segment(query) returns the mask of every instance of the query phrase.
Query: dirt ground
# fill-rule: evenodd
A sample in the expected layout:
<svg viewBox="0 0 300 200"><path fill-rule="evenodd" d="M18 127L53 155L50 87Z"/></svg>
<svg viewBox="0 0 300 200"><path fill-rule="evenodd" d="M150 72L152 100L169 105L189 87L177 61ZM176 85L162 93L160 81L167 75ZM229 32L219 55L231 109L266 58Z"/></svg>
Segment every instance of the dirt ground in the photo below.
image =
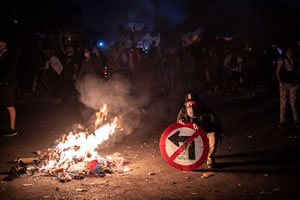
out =
<svg viewBox="0 0 300 200"><path fill-rule="evenodd" d="M160 154L159 140L164 129L174 122L180 105L181 93L165 96L153 96L152 104L144 113L143 120L138 129L121 141L113 145L102 154L118 152L128 161L127 166L134 170L125 175L113 174L101 178L87 177L82 180L75 180L65 183L58 182L55 177L33 177L24 175L10 182L0 181L0 199L196 199L200 200L223 199L237 199L242 200L251 199L298 199L299 181L299 172L300 134L294 129L279 130L276 126L279 118L279 99L269 97L266 92L266 86L261 83L258 97L248 98L244 95L235 97L221 94L221 92L211 95L202 94L200 99L213 108L224 126L224 137L216 152L217 169L207 169L206 164L194 171L180 171L168 165ZM0 142L0 178L5 177L5 172L13 165L8 162L21 157L32 157L32 152L50 147L55 140L62 135L63 131L72 124L83 120L82 107L76 103L57 105L41 103L26 103L17 105L17 126L20 133L16 137L7 138L1 137ZM202 174L209 171L217 172L214 176L203 179ZM1 127L5 122L6 111L1 109ZM76 191L78 188L87 190L83 192ZM33 184L28 186L22 184Z"/></svg>

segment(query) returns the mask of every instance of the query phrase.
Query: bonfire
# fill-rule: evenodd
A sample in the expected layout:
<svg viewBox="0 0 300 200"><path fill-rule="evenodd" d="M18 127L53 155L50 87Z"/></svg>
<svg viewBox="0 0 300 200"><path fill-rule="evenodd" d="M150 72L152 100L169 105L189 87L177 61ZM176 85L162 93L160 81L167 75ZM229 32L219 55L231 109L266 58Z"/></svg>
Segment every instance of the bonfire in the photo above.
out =
<svg viewBox="0 0 300 200"><path fill-rule="evenodd" d="M94 123L94 130L90 131L81 125L76 125L71 132L62 136L54 147L43 151L44 152L36 152L37 156L33 158L19 159L16 162L23 167L15 167L11 170L17 175L21 171L31 175L35 174L44 175L55 175L62 181L70 180L76 178L83 178L84 175L92 175L103 176L107 173L111 173L115 171L121 173L125 173L131 170L129 167L123 167L124 159L119 153L103 157L97 153L97 149L103 142L108 140L116 131L119 126L119 117L108 118L108 108L106 104L104 104L100 107L99 112L96 112L96 119Z"/></svg>

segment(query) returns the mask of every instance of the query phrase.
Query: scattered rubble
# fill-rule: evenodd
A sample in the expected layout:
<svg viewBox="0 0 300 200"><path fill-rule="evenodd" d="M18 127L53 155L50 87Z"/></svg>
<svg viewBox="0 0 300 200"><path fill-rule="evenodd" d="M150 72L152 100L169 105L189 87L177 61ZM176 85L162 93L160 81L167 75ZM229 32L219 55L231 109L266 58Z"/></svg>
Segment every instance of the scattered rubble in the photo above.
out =
<svg viewBox="0 0 300 200"><path fill-rule="evenodd" d="M57 178L58 181L64 183L62 182L67 182L72 180L72 177L67 173L58 173Z"/></svg>
<svg viewBox="0 0 300 200"><path fill-rule="evenodd" d="M83 125L74 125L69 133L70 134L65 134L60 138L56 140L53 148L46 149L42 151L38 150L34 153L34 157L14 159L15 166L11 167L7 174L7 176L2 179L5 181L11 181L16 178L20 177L20 175L25 174L36 177L43 176L54 176L59 182L67 182L73 179L82 179L86 176L94 176L101 177L115 172L119 174L126 174L132 170L132 169L123 166L125 162L124 158L119 153L115 153L104 158L99 156L94 149L92 153L88 141L96 136L96 131L99 130L103 130L107 134L111 134L116 126L116 120L113 122L106 121L106 124L95 131L90 133ZM98 137L103 136L103 134L98 133ZM100 122L104 122L101 117ZM93 144L97 146L97 143ZM100 112L100 117L102 116ZM95 121L99 124L97 120Z"/></svg>
<svg viewBox="0 0 300 200"><path fill-rule="evenodd" d="M214 172L206 172L202 174L201 178L206 178L216 175L216 173Z"/></svg>
<svg viewBox="0 0 300 200"><path fill-rule="evenodd" d="M31 164L39 160L38 159L37 157L32 157L34 158L21 158L16 161L20 164L26 165Z"/></svg>
<svg viewBox="0 0 300 200"><path fill-rule="evenodd" d="M53 151L48 149L43 152L37 153L38 157L28 158L21 158L14 161L16 165L7 172L7 176L3 178L3 181L11 181L16 178L23 174L26 174L30 176L54 176L60 182L67 182L73 179L78 179L76 180L84 179L85 176L93 176L102 177L111 173L126 174L133 170L127 166L123 166L125 162L123 157L120 156L120 153L115 153L105 158L100 158L97 160L93 160L88 162L75 159L74 158L70 165L64 168L62 167L48 170L43 168L48 163L49 159L52 155ZM23 186L29 186L33 184L23 184Z"/></svg>

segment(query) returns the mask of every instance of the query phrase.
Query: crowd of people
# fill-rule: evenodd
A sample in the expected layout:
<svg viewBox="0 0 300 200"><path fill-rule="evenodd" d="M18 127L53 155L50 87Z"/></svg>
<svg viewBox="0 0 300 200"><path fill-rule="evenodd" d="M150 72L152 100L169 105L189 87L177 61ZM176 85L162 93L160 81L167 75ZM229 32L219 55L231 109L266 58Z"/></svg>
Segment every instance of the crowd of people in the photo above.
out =
<svg viewBox="0 0 300 200"><path fill-rule="evenodd" d="M114 74L121 74L135 85L139 80L146 81L153 85L154 89L161 89L170 94L178 90L178 86L187 90L202 90L210 94L220 91L225 94L240 96L245 94L249 97L255 97L257 93L257 86L258 80L267 80L270 84L270 91L276 90L280 92L281 111L280 126L284 125L287 100L288 98L293 111L294 121L298 124L298 113L295 105L298 82L294 80L293 85L287 86L290 82L280 78L280 69L285 68L295 75L287 75L287 79L293 79L298 80L298 74L293 72L300 67L300 43L286 51L289 48L274 48L271 54L268 50L263 51L244 45L234 45L224 41L204 46L200 43L188 46L165 45L161 46L155 41L147 48L139 48L135 42L129 47L120 42L115 42L112 46L104 48L96 44L79 47L71 43L66 45L60 42L59 49L46 49L39 48L38 59L42 61L38 62L38 73L33 76L43 79L43 83L34 82L41 85L38 89L45 90L50 97L52 103L60 103L78 99L75 87L76 82L92 75L99 78L106 79L114 78ZM13 70L8 70L9 76L14 74L16 81L10 81L10 91L16 88L21 99L26 95L26 81L32 86L32 80L28 68L24 73L24 66L28 66L27 53L23 48L7 48L5 41L2 41L1 46L1 60L8 65L8 61L4 59L6 54L15 55L10 65L14 65ZM9 100L7 94L2 104L7 106L12 120L11 132L14 132L14 100ZM9 83L4 80L0 80L1 85ZM33 92L33 87L28 88ZM9 53L5 53L7 49Z"/></svg>
<svg viewBox="0 0 300 200"><path fill-rule="evenodd" d="M154 41L148 48L138 48L136 43L132 43L131 47L126 46L120 42L115 42L112 46L103 48L98 46L97 43L80 47L70 44L66 45L60 44L60 48L43 50L39 48L40 53L36 54L34 57L40 60L37 64L26 64L28 58L24 59L28 55L21 50L18 68L18 86L19 96L24 97L26 90L24 82L29 83L34 80L30 71L35 71L34 76L43 77L48 85L48 94L54 96L54 102L59 103L63 100L67 100L76 96L76 91L74 85L76 81L89 74L93 74L100 77L110 78L114 74L120 73L133 82L137 81L140 77L147 77L149 81L157 85L159 88L171 93L183 85L184 89L190 89L194 87L200 88L206 91L210 94L219 91L232 95L237 95L247 94L248 97L256 96L257 92L257 83L259 79L270 82L270 91L276 93L278 86L275 76L276 67L279 60L282 55L278 54L269 54L270 50L261 50L246 46L239 46L224 42L220 45L211 44L207 45L198 44L187 46L166 45L161 46ZM29 69L34 65L38 66L33 69ZM26 72L24 73L25 66L27 66ZM272 52L278 52L275 48ZM32 86L26 89L32 90Z"/></svg>

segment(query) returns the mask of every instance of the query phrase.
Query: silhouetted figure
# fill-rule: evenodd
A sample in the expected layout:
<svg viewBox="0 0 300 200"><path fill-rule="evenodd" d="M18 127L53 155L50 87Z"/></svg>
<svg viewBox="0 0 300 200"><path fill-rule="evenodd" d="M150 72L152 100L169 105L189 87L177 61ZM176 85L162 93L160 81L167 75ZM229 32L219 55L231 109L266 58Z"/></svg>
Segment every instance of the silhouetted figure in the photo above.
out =
<svg viewBox="0 0 300 200"><path fill-rule="evenodd" d="M16 111L14 105L15 107L15 93L17 84L16 81L17 56L17 54L8 46L6 42L0 40L0 105L5 106L7 109L9 114L10 120L10 127L5 136L13 136L17 134L17 132L15 129Z"/></svg>

